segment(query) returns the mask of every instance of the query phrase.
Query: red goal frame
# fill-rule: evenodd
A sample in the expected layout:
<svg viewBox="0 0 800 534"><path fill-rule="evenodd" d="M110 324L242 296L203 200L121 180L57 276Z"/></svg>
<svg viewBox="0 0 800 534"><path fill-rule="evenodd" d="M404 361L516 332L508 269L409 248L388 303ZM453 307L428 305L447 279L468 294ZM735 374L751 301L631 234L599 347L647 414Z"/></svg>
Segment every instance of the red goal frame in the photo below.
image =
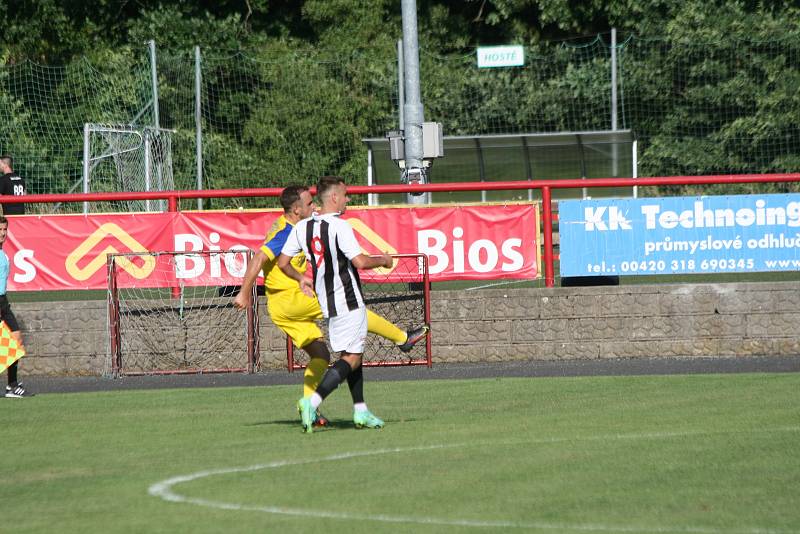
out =
<svg viewBox="0 0 800 534"><path fill-rule="evenodd" d="M382 355L375 359L374 355L366 355L362 365L368 367L425 366L432 367L431 318L430 295L429 264L428 255L417 253L413 254L390 254L391 257L397 259L394 270L384 275L376 270L359 271L363 285L372 284L409 284L408 292L417 297L420 301L424 325L428 327L428 332L424 345L424 355L415 355L416 347L411 351L407 357L395 355L391 360ZM306 365L297 361L294 355L295 346L291 338L286 335L287 365L289 373L299 369L304 369ZM415 274L409 265L417 265L417 271ZM378 338L373 334L368 334L368 349L370 338ZM366 298L368 308L372 299ZM417 289L411 290L412 284L416 284ZM401 266L405 266L404 270L400 271ZM378 303L382 297L377 297Z"/></svg>

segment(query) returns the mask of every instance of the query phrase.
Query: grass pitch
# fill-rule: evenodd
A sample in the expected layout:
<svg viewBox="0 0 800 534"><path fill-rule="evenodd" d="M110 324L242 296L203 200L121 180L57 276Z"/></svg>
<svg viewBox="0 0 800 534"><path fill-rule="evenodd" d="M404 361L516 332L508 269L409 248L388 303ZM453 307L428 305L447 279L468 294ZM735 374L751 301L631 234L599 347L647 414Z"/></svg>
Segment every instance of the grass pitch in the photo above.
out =
<svg viewBox="0 0 800 534"><path fill-rule="evenodd" d="M388 422L383 431L353 429L348 392L342 387L323 406L334 427L311 435L302 434L294 406L300 387L163 390L47 395L22 400L0 399L0 419L6 435L0 501L4 503L3 527L10 532L321 532L632 532L731 533L800 532L800 374L701 375L644 377L517 378L455 381L371 382L366 370L369 407Z"/></svg>

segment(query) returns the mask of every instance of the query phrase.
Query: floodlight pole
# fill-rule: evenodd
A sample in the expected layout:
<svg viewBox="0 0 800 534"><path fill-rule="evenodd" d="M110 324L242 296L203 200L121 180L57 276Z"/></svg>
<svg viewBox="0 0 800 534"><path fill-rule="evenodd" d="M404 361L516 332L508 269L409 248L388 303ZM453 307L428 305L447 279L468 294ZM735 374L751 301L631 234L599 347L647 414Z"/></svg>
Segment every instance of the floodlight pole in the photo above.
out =
<svg viewBox="0 0 800 534"><path fill-rule="evenodd" d="M416 0L402 0L403 56L404 100L403 107L403 117L405 168L403 172L403 181L409 183L426 183L426 171L423 166L423 152L422 125L424 121L424 113L421 99L417 15ZM407 194L407 202L411 204L426 204L426 195L415 195Z"/></svg>
<svg viewBox="0 0 800 534"><path fill-rule="evenodd" d="M398 115L399 125L399 130L404 130L404 106L405 102L404 87L404 72L403 49L403 41L401 38L397 43L398 71L398 95L399 111Z"/></svg>

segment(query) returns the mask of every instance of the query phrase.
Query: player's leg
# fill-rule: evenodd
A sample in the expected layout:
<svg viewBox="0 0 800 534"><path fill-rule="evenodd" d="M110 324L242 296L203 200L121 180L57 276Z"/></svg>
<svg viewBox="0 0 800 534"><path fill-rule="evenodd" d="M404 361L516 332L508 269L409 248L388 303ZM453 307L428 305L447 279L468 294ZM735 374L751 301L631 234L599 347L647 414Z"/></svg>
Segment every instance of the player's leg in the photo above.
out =
<svg viewBox="0 0 800 534"><path fill-rule="evenodd" d="M29 391L18 379L18 367L19 361L16 361L8 367L7 371L8 373L8 384L6 387L4 396L7 398L25 398L34 396L35 394Z"/></svg>
<svg viewBox="0 0 800 534"><path fill-rule="evenodd" d="M368 309L367 312L367 327L369 332L377 335L393 342L397 345L399 345L406 342L407 337L406 332L402 330L392 323L381 316Z"/></svg>
<svg viewBox="0 0 800 534"><path fill-rule="evenodd" d="M7 369L7 386L6 391L8 391L12 386L16 386L17 382L18 361L13 362Z"/></svg>
<svg viewBox="0 0 800 534"><path fill-rule="evenodd" d="M303 397L308 398L315 392L330 363L330 353L323 339L318 339L301 348L309 354L309 361L304 371L303 388ZM314 427L326 427L330 424L328 419L318 410L316 410L313 423Z"/></svg>
<svg viewBox="0 0 800 534"><path fill-rule="evenodd" d="M321 311L317 300L299 293L293 295L284 312L290 315L292 332L291 336L297 345L307 352L310 358L304 373L303 397L308 398L316 391L330 363L330 352L322 339L315 339L304 345L299 344L320 332L315 322L321 318ZM367 329L372 324L375 330L369 330L399 344L407 342L409 338L407 334L379 315L367 311ZM353 400L354 410L363 413L369 413L363 395L363 372L360 364L347 378ZM326 427L329 421L316 409L315 427ZM370 414L373 423L379 419ZM341 379L344 373L339 373Z"/></svg>
<svg viewBox="0 0 800 534"><path fill-rule="evenodd" d="M308 353L310 358L304 374L304 396L307 396L315 390L330 361L330 354L323 340L323 334L315 322L323 318L317 299L309 297L297 290L270 296L268 300L268 307L271 319L280 329L290 337L295 345Z"/></svg>
<svg viewBox="0 0 800 534"><path fill-rule="evenodd" d="M304 372L303 391L303 396L308 397L316 390L322 378L330 363L330 353L326 345L322 339L318 339L301 348L309 354L309 361Z"/></svg>
<svg viewBox="0 0 800 534"><path fill-rule="evenodd" d="M364 399L363 392L363 365L359 365L357 368L352 370L347 377L348 383L353 401L354 413L353 418L356 428L382 428L385 422L370 412Z"/></svg>
<svg viewBox="0 0 800 534"><path fill-rule="evenodd" d="M324 341L322 333L315 321L321 318L321 313L316 299L311 299L298 291L284 295L274 295L268 298L268 309L272 320L275 325L292 339L294 345L305 351L309 356L309 361L304 372L303 383L303 395L305 399L315 391L329 365L330 359L330 353ZM314 412L314 426L328 426L328 420L320 412Z"/></svg>
<svg viewBox="0 0 800 534"><path fill-rule="evenodd" d="M321 405L322 401L334 391L354 371L361 368L361 357L367 332L365 309L358 309L343 315L330 318L328 324L331 347L336 352L341 352L342 356L327 370L315 392L310 398L304 398L297 402L305 432L312 432L312 414ZM363 401L363 385L361 395Z"/></svg>
<svg viewBox="0 0 800 534"><path fill-rule="evenodd" d="M24 398L34 396L32 392L28 391L18 379L18 373L19 359L9 366L7 370L7 378L8 380L4 395L7 398ZM23 347L23 341L20 329L17 321L8 303L6 296L2 295L0 299L0 314L11 332L11 336L17 343L19 347Z"/></svg>
<svg viewBox="0 0 800 534"><path fill-rule="evenodd" d="M363 367L360 353L358 356L352 355L352 361L358 363L351 366L351 370L347 376L348 384L353 402L354 412L354 421L357 428L380 428L384 425L383 421L370 412L364 399L363 386ZM376 323L384 323L401 334L405 338L407 335L382 317L367 310L367 327L370 332L377 333L373 330L369 330L371 323L374 327ZM358 350L363 351L363 344L358 345L349 345L350 349L343 357L349 360L352 350Z"/></svg>
<svg viewBox="0 0 800 534"><path fill-rule="evenodd" d="M368 331L393 342L404 352L409 352L416 343L425 337L428 331L428 327L424 326L407 331L402 330L386 319L368 309L367 312L367 321Z"/></svg>

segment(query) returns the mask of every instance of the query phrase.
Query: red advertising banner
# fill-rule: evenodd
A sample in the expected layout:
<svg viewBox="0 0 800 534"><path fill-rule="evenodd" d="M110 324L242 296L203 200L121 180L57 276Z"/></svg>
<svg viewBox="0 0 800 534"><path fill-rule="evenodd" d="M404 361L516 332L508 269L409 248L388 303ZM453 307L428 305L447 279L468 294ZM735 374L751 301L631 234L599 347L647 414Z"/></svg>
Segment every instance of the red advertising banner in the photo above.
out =
<svg viewBox="0 0 800 534"><path fill-rule="evenodd" d="M258 249L273 221L280 215L280 211L237 211L233 212L190 212L133 214L26 216L10 217L9 236L3 248L12 264L7 288L12 291L31 290L104 289L107 285L106 254L151 251L220 251ZM351 223L365 252L420 253L429 255L431 281L465 279L534 279L540 272L538 205L523 203L502 205L349 209L343 217ZM185 284L239 285L244 272L244 253L213 254L207 263L189 254L179 262ZM154 262L146 256L133 256L122 266L131 279L144 280L154 268Z"/></svg>

